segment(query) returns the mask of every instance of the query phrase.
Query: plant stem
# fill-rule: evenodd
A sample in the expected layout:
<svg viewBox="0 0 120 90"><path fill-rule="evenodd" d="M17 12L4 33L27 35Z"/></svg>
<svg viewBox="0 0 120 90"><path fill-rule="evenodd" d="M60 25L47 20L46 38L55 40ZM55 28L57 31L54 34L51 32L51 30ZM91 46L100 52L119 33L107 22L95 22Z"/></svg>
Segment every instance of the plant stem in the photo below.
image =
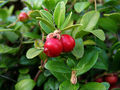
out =
<svg viewBox="0 0 120 90"><path fill-rule="evenodd" d="M97 11L97 4L96 0L94 0L95 6L95 11Z"/></svg>
<svg viewBox="0 0 120 90"><path fill-rule="evenodd" d="M38 78L42 71L43 70L39 70L36 75L34 79L35 83L36 82Z"/></svg>
<svg viewBox="0 0 120 90"><path fill-rule="evenodd" d="M16 81L6 76L2 75L0 75L0 77L7 79L16 83Z"/></svg>

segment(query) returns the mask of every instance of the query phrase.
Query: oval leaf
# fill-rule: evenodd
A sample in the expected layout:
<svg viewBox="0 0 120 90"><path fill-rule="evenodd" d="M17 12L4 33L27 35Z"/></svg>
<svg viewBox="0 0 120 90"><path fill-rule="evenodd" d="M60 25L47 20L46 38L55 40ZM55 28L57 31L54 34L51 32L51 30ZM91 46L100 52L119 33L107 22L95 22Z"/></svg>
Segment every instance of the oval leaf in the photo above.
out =
<svg viewBox="0 0 120 90"><path fill-rule="evenodd" d="M71 81L65 81L61 84L60 85L59 90L78 90L79 88L79 84L74 85L69 82Z"/></svg>
<svg viewBox="0 0 120 90"><path fill-rule="evenodd" d="M95 82L92 82L88 83L82 86L83 87L79 89L81 90L106 90L105 86L103 84Z"/></svg>
<svg viewBox="0 0 120 90"><path fill-rule="evenodd" d="M80 3L76 3L74 6L75 11L78 13L79 13L89 6L91 4L88 2L78 2Z"/></svg>
<svg viewBox="0 0 120 90"><path fill-rule="evenodd" d="M54 17L55 23L59 29L60 27L63 23L65 18L65 4L62 0L61 2L59 2L56 6L54 13Z"/></svg>
<svg viewBox="0 0 120 90"><path fill-rule="evenodd" d="M35 57L40 54L43 50L38 49L34 48L31 48L27 51L26 56L28 59L31 59Z"/></svg>
<svg viewBox="0 0 120 90"><path fill-rule="evenodd" d="M35 82L31 79L25 79L23 80L22 80L15 85L15 90L32 90L34 88L35 84Z"/></svg>
<svg viewBox="0 0 120 90"><path fill-rule="evenodd" d="M86 52L86 53L83 57L79 62L75 68L72 70L76 70L77 72L77 76L82 74L86 72L92 68L95 64L98 58L98 51L95 49L93 49Z"/></svg>

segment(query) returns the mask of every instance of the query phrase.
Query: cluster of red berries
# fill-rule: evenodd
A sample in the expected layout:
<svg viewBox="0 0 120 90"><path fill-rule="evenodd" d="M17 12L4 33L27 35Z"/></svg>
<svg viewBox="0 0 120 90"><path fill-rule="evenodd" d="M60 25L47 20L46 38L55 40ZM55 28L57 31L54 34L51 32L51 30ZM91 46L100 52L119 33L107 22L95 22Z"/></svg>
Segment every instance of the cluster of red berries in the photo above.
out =
<svg viewBox="0 0 120 90"><path fill-rule="evenodd" d="M95 80L95 81L100 83L104 81L109 83L110 85L110 90L112 90L114 88L118 88L118 86L116 84L118 80L118 76L116 75L110 74L112 75L108 75L103 78L104 77L100 77Z"/></svg>
<svg viewBox="0 0 120 90"><path fill-rule="evenodd" d="M46 41L44 45L44 52L47 56L52 57L56 57L60 55L62 51L63 52L68 52L72 51L75 46L75 41L70 35L66 34L60 35L60 33L56 33L56 31L53 33L51 33L47 36Z"/></svg>

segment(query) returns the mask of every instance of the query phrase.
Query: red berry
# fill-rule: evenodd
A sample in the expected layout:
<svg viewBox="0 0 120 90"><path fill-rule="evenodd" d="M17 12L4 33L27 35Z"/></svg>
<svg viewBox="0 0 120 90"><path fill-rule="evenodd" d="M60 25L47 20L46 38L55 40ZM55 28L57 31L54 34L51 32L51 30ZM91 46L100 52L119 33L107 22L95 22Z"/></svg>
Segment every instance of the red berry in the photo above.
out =
<svg viewBox="0 0 120 90"><path fill-rule="evenodd" d="M44 8L45 11L48 11L48 9Z"/></svg>
<svg viewBox="0 0 120 90"><path fill-rule="evenodd" d="M110 75L105 77L105 81L111 84L113 84L117 83L118 79L118 77L114 75Z"/></svg>
<svg viewBox="0 0 120 90"><path fill-rule="evenodd" d="M61 41L63 45L63 52L70 52L72 49L73 51L73 49L75 46L75 41L70 35L64 34L62 35L61 36Z"/></svg>
<svg viewBox="0 0 120 90"><path fill-rule="evenodd" d="M99 79L98 77L95 81L100 83L103 82L103 78L101 76Z"/></svg>
<svg viewBox="0 0 120 90"><path fill-rule="evenodd" d="M115 85L110 86L110 89L108 90L114 90L116 88L120 88L120 86L115 84Z"/></svg>
<svg viewBox="0 0 120 90"><path fill-rule="evenodd" d="M24 22L25 21L30 17L24 12L21 12L19 15L19 20Z"/></svg>
<svg viewBox="0 0 120 90"><path fill-rule="evenodd" d="M62 44L60 40L55 38L50 38L49 40L48 38L44 45L44 52L47 56L52 57L56 57L60 55L63 49L63 48Z"/></svg>

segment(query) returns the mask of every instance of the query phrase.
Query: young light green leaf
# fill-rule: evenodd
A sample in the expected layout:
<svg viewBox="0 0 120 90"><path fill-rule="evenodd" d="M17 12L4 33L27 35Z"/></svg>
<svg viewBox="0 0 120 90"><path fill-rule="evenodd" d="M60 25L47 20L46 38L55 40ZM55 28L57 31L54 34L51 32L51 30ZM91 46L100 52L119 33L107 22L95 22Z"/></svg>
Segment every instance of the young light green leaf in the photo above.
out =
<svg viewBox="0 0 120 90"><path fill-rule="evenodd" d="M25 36L23 37L28 37L34 39L40 39L40 35L34 33L28 32L23 34Z"/></svg>
<svg viewBox="0 0 120 90"><path fill-rule="evenodd" d="M77 72L77 76L82 74L86 72L92 68L95 64L98 58L98 51L95 49L91 49L93 50L86 51L85 55L83 57L79 62L75 68L72 69L75 70Z"/></svg>
<svg viewBox="0 0 120 90"><path fill-rule="evenodd" d="M33 90L34 86L35 86L35 82L31 79L25 79L23 80L22 80L15 85L15 90Z"/></svg>
<svg viewBox="0 0 120 90"><path fill-rule="evenodd" d="M81 90L106 90L106 88L103 84L96 82L91 82L89 83L88 83L84 85L79 89Z"/></svg>
<svg viewBox="0 0 120 90"><path fill-rule="evenodd" d="M48 61L45 65L45 68L51 71L53 71L61 73L70 73L71 71L71 69L65 64L63 60L59 60L55 61L51 60L52 61Z"/></svg>
<svg viewBox="0 0 120 90"><path fill-rule="evenodd" d="M63 1L59 2L56 6L56 7L54 11L54 16L55 24L56 24L58 28L60 28L64 21L65 17L65 3Z"/></svg>
<svg viewBox="0 0 120 90"><path fill-rule="evenodd" d="M97 11L91 11L87 13L82 17L80 24L84 25L83 26L83 29L86 31L91 31L96 25L100 16L100 13Z"/></svg>
<svg viewBox="0 0 120 90"><path fill-rule="evenodd" d="M53 18L52 13L51 15L48 11L42 10L40 10L40 13L41 17L42 17L47 20L52 24L53 24Z"/></svg>
<svg viewBox="0 0 120 90"><path fill-rule="evenodd" d="M72 52L73 55L78 59L79 59L83 56L84 52L84 48L83 41L81 38L77 38L79 39L75 39L75 42L76 44Z"/></svg>
<svg viewBox="0 0 120 90"><path fill-rule="evenodd" d="M60 90L78 90L79 88L79 84L74 85L70 83L72 82L68 81L64 81L64 82L60 84L59 89Z"/></svg>
<svg viewBox="0 0 120 90"><path fill-rule="evenodd" d="M85 46L86 45L96 45L96 42L92 40L87 40L83 42Z"/></svg>
<svg viewBox="0 0 120 90"><path fill-rule="evenodd" d="M53 30L55 30L56 29L53 24L49 23L46 19L40 17L36 17L36 19L37 19L44 23L50 28Z"/></svg>
<svg viewBox="0 0 120 90"><path fill-rule="evenodd" d="M104 30L92 30L94 31L90 31L90 32L101 40L104 41L105 39L105 35L103 31Z"/></svg>
<svg viewBox="0 0 120 90"><path fill-rule="evenodd" d="M31 5L31 4L26 1L23 1L27 7L31 10L33 9Z"/></svg>
<svg viewBox="0 0 120 90"><path fill-rule="evenodd" d="M29 16L35 19L37 18L35 17L40 17L41 15L40 16L40 11L38 10L34 10L29 12Z"/></svg>
<svg viewBox="0 0 120 90"><path fill-rule="evenodd" d="M79 13L89 6L91 4L88 2L79 2L75 4L74 7L75 11L78 13Z"/></svg>
<svg viewBox="0 0 120 90"><path fill-rule="evenodd" d="M66 27L63 29L61 30L63 31L76 28L82 25L83 24L76 24L74 25L73 25Z"/></svg>
<svg viewBox="0 0 120 90"><path fill-rule="evenodd" d="M31 59L35 57L40 54L43 50L34 48L31 48L27 51L26 56L28 59Z"/></svg>
<svg viewBox="0 0 120 90"><path fill-rule="evenodd" d="M14 31L14 29L0 29L0 32L12 31Z"/></svg>
<svg viewBox="0 0 120 90"><path fill-rule="evenodd" d="M13 48L2 44L0 44L0 53L3 54L7 53L10 54L15 53L19 50L18 46L17 48Z"/></svg>
<svg viewBox="0 0 120 90"><path fill-rule="evenodd" d="M44 32L48 34L54 31L54 30L51 29L51 28L41 21L40 22L39 21L40 25Z"/></svg>
<svg viewBox="0 0 120 90"><path fill-rule="evenodd" d="M62 30L64 28L68 25L71 19L72 13L72 11L67 17L65 20L65 21L61 27L60 29Z"/></svg>

